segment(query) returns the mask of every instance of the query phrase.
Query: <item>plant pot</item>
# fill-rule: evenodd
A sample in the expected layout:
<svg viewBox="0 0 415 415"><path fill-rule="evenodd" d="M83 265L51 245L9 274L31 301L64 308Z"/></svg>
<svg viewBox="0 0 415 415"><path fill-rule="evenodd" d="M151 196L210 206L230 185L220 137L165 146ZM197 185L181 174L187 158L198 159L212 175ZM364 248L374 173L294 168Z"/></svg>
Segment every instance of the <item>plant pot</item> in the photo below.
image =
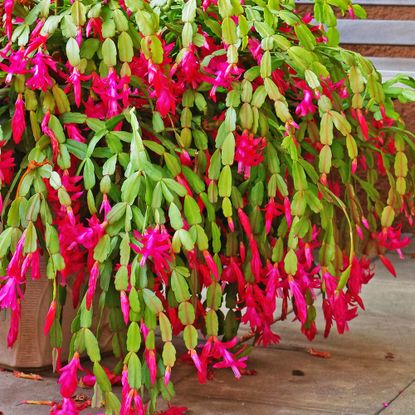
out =
<svg viewBox="0 0 415 415"><path fill-rule="evenodd" d="M49 280L43 277L39 280L34 281L29 277L26 284L25 297L22 302L21 317L17 340L12 348L7 347L7 338L10 322L10 310L0 311L0 367L11 369L37 370L52 366L52 349L50 345L49 336L44 336L44 322L50 303L52 287ZM71 335L71 324L76 314L71 301L71 291L68 287L68 298L62 310L62 330L63 342L61 358L63 362L67 360ZM112 333L109 328L108 314L105 314L101 326L100 347L103 352L111 350ZM45 275L46 262L41 260L41 275Z"/></svg>

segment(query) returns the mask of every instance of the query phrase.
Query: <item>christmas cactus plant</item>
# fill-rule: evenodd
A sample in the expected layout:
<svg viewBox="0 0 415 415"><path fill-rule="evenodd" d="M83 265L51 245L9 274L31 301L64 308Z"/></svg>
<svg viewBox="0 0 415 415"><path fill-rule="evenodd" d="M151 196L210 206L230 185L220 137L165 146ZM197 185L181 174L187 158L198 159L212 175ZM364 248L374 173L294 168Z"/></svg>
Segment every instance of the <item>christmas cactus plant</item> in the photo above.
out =
<svg viewBox="0 0 415 415"><path fill-rule="evenodd" d="M96 403L105 405L105 414L154 414L158 395L170 400L174 393L170 375L177 358L172 336L181 336L201 382L206 381L209 368L231 368L237 378L246 365L247 349L236 336L240 323L250 326L252 343L266 345L280 341L274 321L285 319L292 304L298 327L310 340L317 334L315 297L321 292L326 337L333 325L342 334L363 304L359 292L374 274L364 248L375 251L394 275L393 267L384 254L386 250L399 250L410 241L401 237L402 221L412 222L414 178L414 140L393 108L393 99L410 100L414 94L400 86L382 85L381 76L365 57L340 48L335 13L328 2L316 1L313 16L299 14L293 1L277 0L127 0L98 2L91 0L4 0L0 56L1 132L0 151L1 219L0 250L1 266L0 307L12 312L8 343L12 347L17 335L26 278L49 278L53 293L44 328L51 339L63 401L51 409L54 414L78 414L73 396L82 370L80 356L86 353L93 364ZM101 364L98 320L106 314L113 334L113 352L119 361L114 370L122 380L121 400L112 392L111 378ZM78 312L72 324L72 339L62 339L61 316L64 302L72 302ZM347 0L329 2L343 13L364 18L363 9ZM59 368L61 343L70 341L69 364ZM46 275L41 275L39 262L46 261Z"/></svg>

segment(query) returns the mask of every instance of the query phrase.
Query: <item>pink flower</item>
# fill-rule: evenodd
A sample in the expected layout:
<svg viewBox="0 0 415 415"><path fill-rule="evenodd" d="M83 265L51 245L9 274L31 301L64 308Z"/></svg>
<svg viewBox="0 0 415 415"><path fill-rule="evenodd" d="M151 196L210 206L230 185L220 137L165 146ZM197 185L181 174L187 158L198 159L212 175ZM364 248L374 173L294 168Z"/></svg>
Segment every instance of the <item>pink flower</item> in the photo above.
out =
<svg viewBox="0 0 415 415"><path fill-rule="evenodd" d="M285 197L284 200L284 207L285 215L288 226L289 228L291 225L292 221L291 210L291 206L290 201L288 197Z"/></svg>
<svg viewBox="0 0 415 415"><path fill-rule="evenodd" d="M19 327L21 312L20 300L19 300L16 306L11 312L11 318L10 327L8 332L7 343L9 348L11 348L14 344L17 339Z"/></svg>
<svg viewBox="0 0 415 415"><path fill-rule="evenodd" d="M396 271L392 263L388 258L383 255L379 255L379 257L381 261L385 267L392 275L392 276L396 278L397 276Z"/></svg>
<svg viewBox="0 0 415 415"><path fill-rule="evenodd" d="M101 238L105 233L105 222L100 223L97 217L94 214L88 221L89 227L80 229L77 236L76 241L83 246L88 250L92 250L97 244Z"/></svg>
<svg viewBox="0 0 415 415"><path fill-rule="evenodd" d="M333 299L331 301L332 310L334 319L336 322L338 333L341 334L348 330L348 321L356 317L357 313L357 306L349 310L347 300L345 293L342 291L340 291L335 294Z"/></svg>
<svg viewBox="0 0 415 415"><path fill-rule="evenodd" d="M15 104L15 111L12 118L12 126L13 140L16 144L20 143L23 133L26 127L25 114L25 109L24 102L22 98L22 94L18 94L18 97Z"/></svg>
<svg viewBox="0 0 415 415"><path fill-rule="evenodd" d="M122 397L121 404L120 415L144 415L145 409L141 397L137 391L137 390L131 388L128 382L128 370L127 366L124 366L121 379L122 387Z"/></svg>
<svg viewBox="0 0 415 415"><path fill-rule="evenodd" d="M369 136L368 126L365 118L360 108L356 110L357 116L357 118L362 132L365 139L368 140Z"/></svg>
<svg viewBox="0 0 415 415"><path fill-rule="evenodd" d="M76 124L65 124L64 127L67 133L68 138L83 143L86 141L79 130L79 129Z"/></svg>
<svg viewBox="0 0 415 415"><path fill-rule="evenodd" d="M377 234L373 234L372 238L378 241L379 246L387 249L388 250L395 250L402 259L403 257L401 249L407 246L410 242L410 238L406 237L402 238L401 235L401 227L399 226L395 228L391 227L383 228L382 231Z"/></svg>
<svg viewBox="0 0 415 415"><path fill-rule="evenodd" d="M307 307L304 295L301 290L294 278L289 276L288 281L291 293L294 299L295 311L296 315L302 324L306 323L307 317Z"/></svg>
<svg viewBox="0 0 415 415"><path fill-rule="evenodd" d="M129 316L130 308L129 301L125 291L123 289L120 293L120 296L121 308L125 324L128 325L129 320Z"/></svg>
<svg viewBox="0 0 415 415"><path fill-rule="evenodd" d="M79 353L75 352L70 362L65 366L60 369L60 376L58 382L61 385L60 390L61 395L66 398L71 398L77 389L78 383L77 370L83 370L80 364Z"/></svg>
<svg viewBox="0 0 415 415"><path fill-rule="evenodd" d="M175 112L175 104L176 98L168 88L162 88L158 94L158 98L156 104L156 110L160 113L162 117L166 116L170 111Z"/></svg>
<svg viewBox="0 0 415 415"><path fill-rule="evenodd" d="M71 398L66 398L66 396L63 400L61 405L56 405L51 408L50 415L79 415L80 412L79 412L77 407L75 403Z"/></svg>
<svg viewBox="0 0 415 415"><path fill-rule="evenodd" d="M222 361L218 362L213 365L214 368L221 368L230 367L233 372L235 376L238 380L241 376L240 370L246 367L245 361L247 360L247 356L238 358L228 350L236 345L237 341L236 336L232 341L226 342L222 342L216 337L211 337L213 344L213 348L211 351L212 356L216 359L222 358Z"/></svg>
<svg viewBox="0 0 415 415"><path fill-rule="evenodd" d="M226 59L226 55L224 55L215 57L210 60L209 65L204 68L207 73L212 75L212 77L208 77L205 81L213 85L209 95L213 101L216 101L216 92L219 87L229 88L232 82L239 79L242 74L243 74L244 70L240 68L235 64L229 64Z"/></svg>
<svg viewBox="0 0 415 415"><path fill-rule="evenodd" d="M59 149L59 143L53 131L49 126L49 123L51 115L49 109L45 114L42 120L41 125L42 132L47 136L49 137L52 148L53 158L54 161L56 161L58 155L60 150Z"/></svg>
<svg viewBox="0 0 415 415"><path fill-rule="evenodd" d="M206 77L201 74L200 67L200 63L197 56L197 48L191 43L186 50L182 59L179 64L180 70L180 79L190 85L193 89L197 89L200 84Z"/></svg>
<svg viewBox="0 0 415 415"><path fill-rule="evenodd" d="M6 185L10 184L12 179L13 179L13 174L15 165L14 160L13 153L11 150L3 152L1 147L2 147L0 142L0 184L2 185ZM0 211L2 210L1 208Z"/></svg>
<svg viewBox="0 0 415 415"><path fill-rule="evenodd" d="M202 372L202 364L200 359L197 353L194 349L190 349L192 350L189 350L190 356L198 372Z"/></svg>
<svg viewBox="0 0 415 415"><path fill-rule="evenodd" d="M156 381L157 377L157 370L156 357L155 350L146 350L144 353L145 359L149 370L150 376L150 381L152 385L154 385Z"/></svg>
<svg viewBox="0 0 415 415"><path fill-rule="evenodd" d="M238 163L238 172L241 173L243 172L246 179L250 178L250 171L251 167L259 165L263 161L263 157L262 153L266 146L266 139L263 137L256 138L246 130L241 134L236 134L235 153L235 159Z"/></svg>
<svg viewBox="0 0 415 415"><path fill-rule="evenodd" d="M249 37L248 42L248 46L251 53L253 57L256 61L259 66L262 58L263 52L260 41L257 39Z"/></svg>
<svg viewBox="0 0 415 415"><path fill-rule="evenodd" d="M100 17L94 17L89 19L86 28L86 36L89 37L92 32L94 36L94 37L98 37L101 41L103 41L102 32L102 21Z"/></svg>
<svg viewBox="0 0 415 415"><path fill-rule="evenodd" d="M284 211L284 207L280 204L276 203L274 199L272 197L268 202L265 208L265 225L266 235L270 232L272 224L274 218L280 216Z"/></svg>
<svg viewBox="0 0 415 415"><path fill-rule="evenodd" d="M104 193L103 195L103 199L100 208L100 213L104 212L104 218L106 218L108 214L111 209L112 208L108 198L107 194Z"/></svg>
<svg viewBox="0 0 415 415"><path fill-rule="evenodd" d="M171 238L167 231L158 227L154 228L149 227L144 234L140 234L138 231L134 231L134 236L138 243L139 244L131 244L132 249L140 255L141 255L140 266L144 266L148 261L151 258L157 274L166 280L167 276L166 274L170 269L170 264L173 260L173 255L171 247Z"/></svg>
<svg viewBox="0 0 415 415"><path fill-rule="evenodd" d="M72 84L74 93L75 101L76 106L79 107L81 103L82 94L81 85L81 76L78 68L72 68L72 73L68 79L68 81Z"/></svg>
<svg viewBox="0 0 415 415"><path fill-rule="evenodd" d="M44 36L39 33L42 27L44 23L43 19L39 21L39 32L35 30L32 31L31 36L28 47L27 48L24 54L25 57L29 56L32 52L45 45L48 38L48 34Z"/></svg>
<svg viewBox="0 0 415 415"><path fill-rule="evenodd" d="M313 96L311 90L305 87L303 87L303 95L304 93L303 100L297 106L295 112L298 116L305 117L309 114L314 114L316 110L316 106L312 103Z"/></svg>
<svg viewBox="0 0 415 415"><path fill-rule="evenodd" d="M31 70L32 75L26 83L30 88L34 90L39 89L45 92L49 88L53 88L53 81L49 75L48 70L49 68L56 71L56 64L54 60L48 55L44 54L42 51L38 51L32 59L33 67Z"/></svg>
<svg viewBox="0 0 415 415"><path fill-rule="evenodd" d="M249 219L245 212L244 212L242 208L239 208L238 210L238 214L239 220L241 224L244 231L249 239L250 239L254 236L253 235Z"/></svg>
<svg viewBox="0 0 415 415"><path fill-rule="evenodd" d="M95 261L92 267L90 272L90 276L88 282L88 287L86 295L86 307L89 311L93 301L93 300L97 282L99 275L99 265L98 261Z"/></svg>
<svg viewBox="0 0 415 415"><path fill-rule="evenodd" d="M26 68L27 64L27 60L24 56L24 51L25 50L21 49L16 51L11 50L9 57L3 56L5 60L8 59L9 63L8 67L5 63L0 62L0 69L7 73L6 80L6 84L9 84L12 80L13 75L24 74L28 72Z"/></svg>
<svg viewBox="0 0 415 415"><path fill-rule="evenodd" d="M210 270L213 274L216 280L218 280L219 276L219 273L218 268L210 253L206 250L204 252L203 250L203 255L208 266Z"/></svg>
<svg viewBox="0 0 415 415"><path fill-rule="evenodd" d="M164 380L164 384L167 385L168 385L170 380L171 374L171 367L169 366L167 366L165 370Z"/></svg>
<svg viewBox="0 0 415 415"><path fill-rule="evenodd" d="M46 336L49 332L54 321L56 313L56 300L54 299L51 303L51 304L47 313L44 328L44 335Z"/></svg>
<svg viewBox="0 0 415 415"><path fill-rule="evenodd" d="M0 308L6 309L9 308L13 310L17 308L18 304L18 298L22 296L22 292L20 288L20 284L15 277L2 277L3 280L6 280L6 282L0 289Z"/></svg>
<svg viewBox="0 0 415 415"><path fill-rule="evenodd" d="M4 0L3 5L4 9L5 23L5 31L9 41L12 39L13 26L12 25L12 16L14 5L14 0Z"/></svg>
<svg viewBox="0 0 415 415"><path fill-rule="evenodd" d="M262 266L260 255L257 243L255 239L251 238L249 242L252 256L250 266L251 264L251 269L252 273L258 282L260 277Z"/></svg>
<svg viewBox="0 0 415 415"><path fill-rule="evenodd" d="M129 105L129 100L124 98L133 92L128 88L123 88L128 82L128 77L120 78L114 68L110 68L108 74L105 78L101 78L97 75L93 76L92 89L102 100L103 109L102 110L106 112L106 117L109 118L119 114L125 107Z"/></svg>

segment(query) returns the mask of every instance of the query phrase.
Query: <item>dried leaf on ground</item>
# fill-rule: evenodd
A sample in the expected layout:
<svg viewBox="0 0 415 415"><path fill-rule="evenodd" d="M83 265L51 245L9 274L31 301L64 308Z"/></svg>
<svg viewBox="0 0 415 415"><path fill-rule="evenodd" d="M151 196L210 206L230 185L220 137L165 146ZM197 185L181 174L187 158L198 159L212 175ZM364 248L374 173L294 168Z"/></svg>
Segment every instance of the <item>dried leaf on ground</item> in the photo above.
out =
<svg viewBox="0 0 415 415"><path fill-rule="evenodd" d="M331 353L327 351L322 351L315 349L311 348L307 350L310 355L316 357L327 359L331 357Z"/></svg>
<svg viewBox="0 0 415 415"><path fill-rule="evenodd" d="M241 370L240 368L241 375L246 376L255 376L259 373L255 370L253 369L249 369L243 368Z"/></svg>
<svg viewBox="0 0 415 415"><path fill-rule="evenodd" d="M90 398L86 395L81 393L74 395L73 400L76 402L85 402L89 401Z"/></svg>
<svg viewBox="0 0 415 415"><path fill-rule="evenodd" d="M39 381L43 381L43 377L37 374L20 372L18 371L14 371L13 374L15 377L25 379Z"/></svg>
<svg viewBox="0 0 415 415"><path fill-rule="evenodd" d="M44 400L24 400L19 403L19 405L41 405L52 406L56 403L54 401Z"/></svg>

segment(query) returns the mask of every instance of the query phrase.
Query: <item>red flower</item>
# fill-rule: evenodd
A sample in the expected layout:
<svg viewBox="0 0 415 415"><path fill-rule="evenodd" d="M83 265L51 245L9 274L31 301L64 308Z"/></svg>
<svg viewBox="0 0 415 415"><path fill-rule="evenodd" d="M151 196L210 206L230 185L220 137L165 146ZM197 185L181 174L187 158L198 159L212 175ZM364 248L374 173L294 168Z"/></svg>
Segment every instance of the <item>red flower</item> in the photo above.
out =
<svg viewBox="0 0 415 415"><path fill-rule="evenodd" d="M158 412L157 411L157 415L185 415L188 409L187 407L181 407L173 406L168 409L164 411Z"/></svg>
<svg viewBox="0 0 415 415"><path fill-rule="evenodd" d="M103 41L102 32L102 21L100 17L93 17L89 19L89 20L86 27L86 37L90 37L91 32L93 33L94 37L98 37L101 41Z"/></svg>

